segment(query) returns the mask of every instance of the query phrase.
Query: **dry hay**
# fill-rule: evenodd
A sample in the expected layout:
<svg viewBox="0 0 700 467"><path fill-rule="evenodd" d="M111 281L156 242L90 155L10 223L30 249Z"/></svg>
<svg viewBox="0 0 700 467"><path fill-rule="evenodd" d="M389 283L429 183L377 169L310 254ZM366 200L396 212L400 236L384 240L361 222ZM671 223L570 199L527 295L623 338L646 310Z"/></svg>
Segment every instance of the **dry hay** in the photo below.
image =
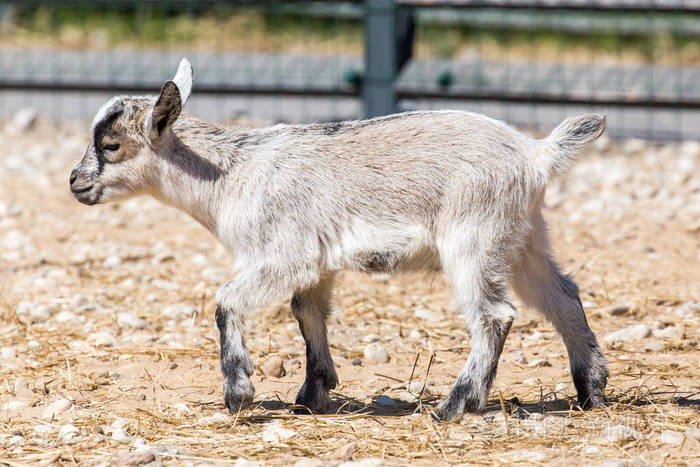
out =
<svg viewBox="0 0 700 467"><path fill-rule="evenodd" d="M163 464L230 464L242 457L264 464L285 465L312 458L330 464L378 457L388 464L597 464L614 457L622 462L689 465L699 463L700 443L689 433L679 445L662 443L661 432L698 428L700 401L698 338L700 283L698 260L700 197L698 145L601 144L549 191L547 213L560 259L578 280L591 325L600 338L630 324L647 323L658 336L604 345L611 372L608 408L583 413L576 408L565 349L549 324L532 312L523 309L508 339L486 412L468 415L458 424L431 422L431 406L449 390L467 355L469 343L463 322L450 310L448 284L440 277L395 278L348 274L339 283L329 337L341 382L332 394L337 414L298 416L288 410L303 379L304 347L286 303L250 319L249 345L258 367L252 378L257 390L255 407L229 416L222 403L213 297L218 285L228 277L229 258L197 224L171 209L142 198L117 205L88 208L72 200L67 188L68 170L84 151L86 127L43 123L27 133L3 124L0 134L0 285L0 347L5 348L0 371L0 464L115 463L119 452L148 445ZM387 365L363 361L364 341L379 340L392 358ZM266 377L259 369L272 356L282 356L288 374L282 378ZM49 307L33 324L15 312L23 300ZM642 436L616 441L603 436L603 430L618 424L633 428ZM62 398L72 400L72 408L44 419L46 406ZM119 425L131 436L124 443L111 439ZM417 310L439 317L435 322L414 316ZM69 424L75 426L75 435L64 435Z"/></svg>

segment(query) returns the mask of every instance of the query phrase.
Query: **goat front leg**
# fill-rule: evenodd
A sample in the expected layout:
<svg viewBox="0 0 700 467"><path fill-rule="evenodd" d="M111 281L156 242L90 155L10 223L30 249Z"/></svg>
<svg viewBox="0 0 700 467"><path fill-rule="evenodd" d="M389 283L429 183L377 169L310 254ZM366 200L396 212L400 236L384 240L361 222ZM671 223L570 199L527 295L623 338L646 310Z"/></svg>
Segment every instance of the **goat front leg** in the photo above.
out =
<svg viewBox="0 0 700 467"><path fill-rule="evenodd" d="M338 380L328 346L326 320L330 312L330 299L333 283L333 274L323 278L317 285L302 291L297 291L293 296L291 304L292 312L299 322L299 327L306 344L306 378L296 398L296 413L324 413L328 412L330 401L328 394L330 390L336 387Z"/></svg>
<svg viewBox="0 0 700 467"><path fill-rule="evenodd" d="M250 380L254 367L251 357L246 347L244 333L244 318L253 311L273 301L279 297L278 290L269 286L265 279L255 274L247 275L241 273L237 278L224 285L217 293L216 323L220 333L220 355L221 369L223 376L223 392L225 404L230 412L234 413L250 404L254 397L254 388Z"/></svg>

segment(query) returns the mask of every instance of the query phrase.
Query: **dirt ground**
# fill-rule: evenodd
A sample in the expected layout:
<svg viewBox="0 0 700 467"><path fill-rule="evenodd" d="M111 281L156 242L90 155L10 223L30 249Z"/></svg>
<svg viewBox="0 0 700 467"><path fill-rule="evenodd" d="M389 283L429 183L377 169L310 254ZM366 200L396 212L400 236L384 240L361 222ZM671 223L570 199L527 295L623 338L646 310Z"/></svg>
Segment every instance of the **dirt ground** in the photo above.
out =
<svg viewBox="0 0 700 467"><path fill-rule="evenodd" d="M700 145L599 141L566 176L548 190L546 213L558 258L579 284L590 324L600 340L610 366L609 407L583 413L577 409L564 345L549 323L523 307L507 341L486 412L466 415L460 423L434 423L430 416L431 406L446 394L464 362L470 346L464 323L449 306L449 286L443 278L426 276L391 278L347 273L338 284L329 338L341 383L332 394L337 414L320 416L293 415L289 408L304 377L304 346L286 301L249 318L248 344L258 367L252 377L257 391L254 407L230 416L223 405L213 298L218 287L231 277L229 256L203 228L181 213L144 197L115 205L88 207L75 202L68 190L68 173L85 151L88 123L52 123L40 119L32 129L23 129L20 121L0 124L0 464L103 464L153 461L169 465L246 464L240 457L264 465L377 465L528 464L579 465L700 465L700 265ZM262 366L275 356L282 357L287 375L277 378L263 375ZM389 363L371 363L363 353L369 342L385 347Z"/></svg>

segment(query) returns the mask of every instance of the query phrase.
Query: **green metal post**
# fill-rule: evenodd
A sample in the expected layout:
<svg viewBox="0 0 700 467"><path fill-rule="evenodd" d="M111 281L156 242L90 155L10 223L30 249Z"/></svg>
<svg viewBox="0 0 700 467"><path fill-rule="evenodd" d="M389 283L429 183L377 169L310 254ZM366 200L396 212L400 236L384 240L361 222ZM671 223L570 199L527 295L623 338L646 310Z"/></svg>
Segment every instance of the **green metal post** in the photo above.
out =
<svg viewBox="0 0 700 467"><path fill-rule="evenodd" d="M393 0L365 0L365 26L364 30L365 58L365 78L362 91L365 117L369 118L394 113L396 109L396 98L394 88L397 64L395 36L396 7Z"/></svg>

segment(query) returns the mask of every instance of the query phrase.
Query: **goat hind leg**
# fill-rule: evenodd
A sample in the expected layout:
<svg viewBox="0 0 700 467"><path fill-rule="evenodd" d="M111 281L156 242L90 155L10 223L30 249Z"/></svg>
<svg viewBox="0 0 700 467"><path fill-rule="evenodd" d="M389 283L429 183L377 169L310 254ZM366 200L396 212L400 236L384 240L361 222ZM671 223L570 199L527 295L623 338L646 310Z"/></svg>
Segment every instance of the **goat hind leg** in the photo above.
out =
<svg viewBox="0 0 700 467"><path fill-rule="evenodd" d="M328 346L327 337L326 319L330 312L330 299L333 283L333 276L323 277L318 284L308 289L296 292L292 299L291 306L293 314L297 318L301 332L306 344L306 378L296 398L297 413L324 413L328 412L330 400L328 394L331 389L335 388L338 380Z"/></svg>

